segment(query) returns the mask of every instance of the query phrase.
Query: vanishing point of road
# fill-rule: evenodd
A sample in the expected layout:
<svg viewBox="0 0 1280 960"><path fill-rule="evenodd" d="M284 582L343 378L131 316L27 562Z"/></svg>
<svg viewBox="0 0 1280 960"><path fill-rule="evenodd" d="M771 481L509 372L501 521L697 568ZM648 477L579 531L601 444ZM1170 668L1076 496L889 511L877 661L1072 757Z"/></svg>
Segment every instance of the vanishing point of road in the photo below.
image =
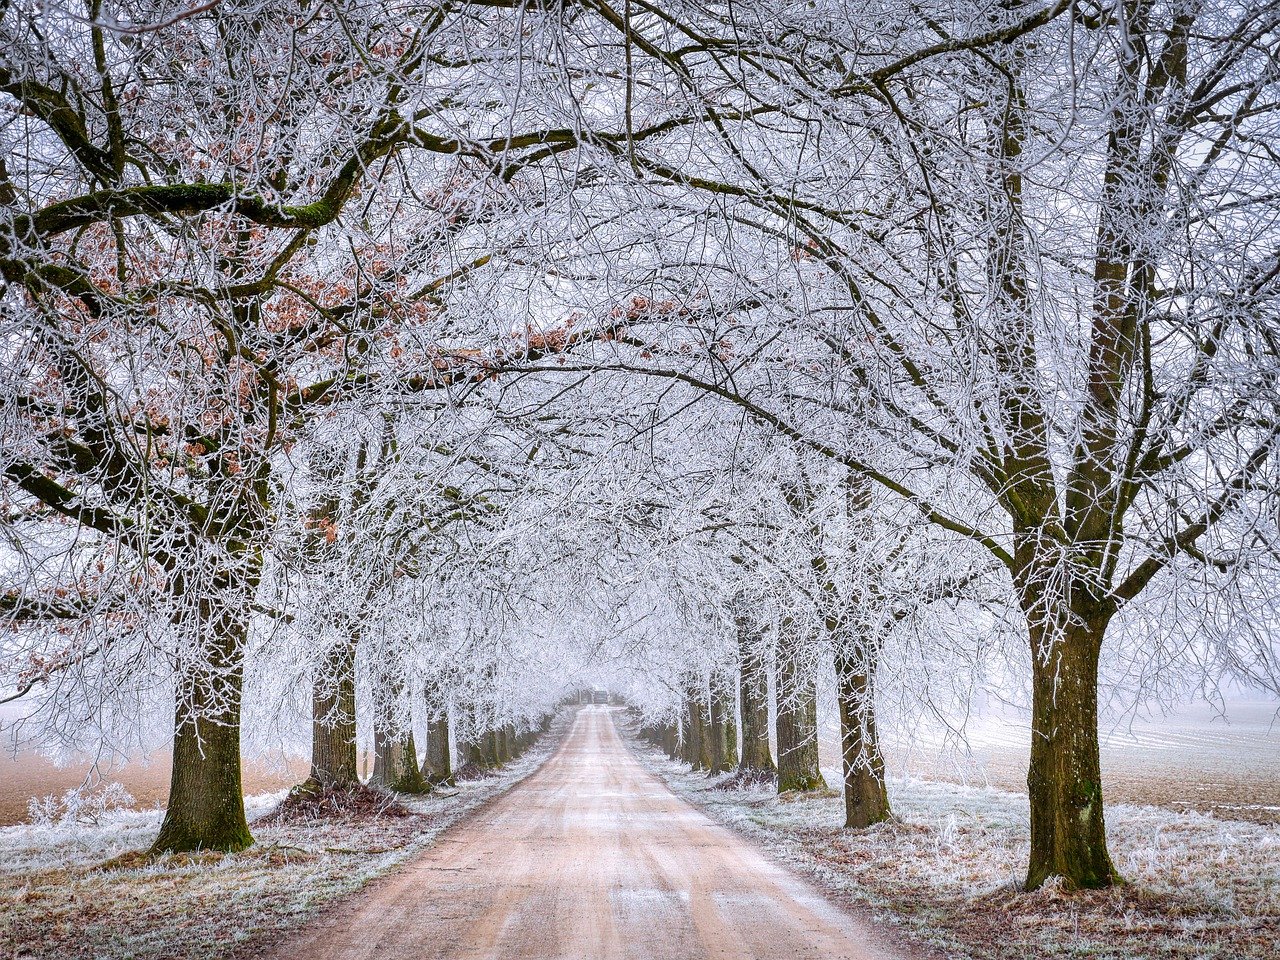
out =
<svg viewBox="0 0 1280 960"><path fill-rule="evenodd" d="M422 856L308 928L285 945L280 960L749 960L894 960L902 956L877 940L872 929L824 900L813 888L770 861L745 841L688 805L639 764L617 733L608 707L581 708L558 751L536 772L441 836Z"/></svg>

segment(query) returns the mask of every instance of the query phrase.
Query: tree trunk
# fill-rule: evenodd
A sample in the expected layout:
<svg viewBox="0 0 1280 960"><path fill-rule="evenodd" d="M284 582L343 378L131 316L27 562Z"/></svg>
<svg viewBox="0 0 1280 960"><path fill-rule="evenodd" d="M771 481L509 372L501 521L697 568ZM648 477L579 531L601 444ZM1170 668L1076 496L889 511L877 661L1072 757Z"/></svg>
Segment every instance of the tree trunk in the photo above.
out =
<svg viewBox="0 0 1280 960"><path fill-rule="evenodd" d="M744 636L740 626L739 631L739 647L741 664L740 687L742 738L742 748L738 767L740 771L751 771L773 773L776 769L770 752L769 729L768 681L764 664L754 643Z"/></svg>
<svg viewBox="0 0 1280 960"><path fill-rule="evenodd" d="M862 642L856 651L837 654L835 664L841 730L846 828L859 829L888 820L891 814L885 780L885 767L877 735L874 695L875 650L870 642Z"/></svg>
<svg viewBox="0 0 1280 960"><path fill-rule="evenodd" d="M687 702L685 741L685 759L694 770L709 769L709 745L703 706L695 690L691 689Z"/></svg>
<svg viewBox="0 0 1280 960"><path fill-rule="evenodd" d="M403 695L403 682L399 680L390 681L382 680L388 687L385 698L375 698L374 747L375 760L369 784L404 793L425 793L429 789L418 768L415 745L411 728L402 728L395 710Z"/></svg>
<svg viewBox="0 0 1280 960"><path fill-rule="evenodd" d="M213 613L202 600L201 615L213 634L209 662L181 678L176 690L174 743L170 793L164 820L150 851L154 853L204 850L237 851L253 844L243 805L240 745L240 722L243 650L248 627L227 611Z"/></svg>
<svg viewBox="0 0 1280 960"><path fill-rule="evenodd" d="M483 738L483 751L485 766L491 768L496 768L502 766L500 743L500 733L496 728L486 731Z"/></svg>
<svg viewBox="0 0 1280 960"><path fill-rule="evenodd" d="M681 718L680 759L692 766L696 765L697 755L697 750L694 740L693 717L693 709L690 703L686 700L684 713Z"/></svg>
<svg viewBox="0 0 1280 960"><path fill-rule="evenodd" d="M505 764L510 762L516 758L517 752L517 748L515 742L515 733L514 728L510 725L504 725L501 729L501 762Z"/></svg>
<svg viewBox="0 0 1280 960"><path fill-rule="evenodd" d="M723 773L734 769L738 763L736 711L735 698L713 684L709 730L711 742L711 773Z"/></svg>
<svg viewBox="0 0 1280 960"><path fill-rule="evenodd" d="M817 734L817 699L815 678L811 666L801 662L797 651L784 649L780 643L778 662L776 717L778 792L819 789L826 786L819 769Z"/></svg>
<svg viewBox="0 0 1280 960"><path fill-rule="evenodd" d="M679 740L677 723L668 723L663 728L663 746L669 759L674 760L678 759L679 753Z"/></svg>
<svg viewBox="0 0 1280 960"><path fill-rule="evenodd" d="M707 727L709 764L708 769L711 774L720 774L726 770L725 745L725 728L724 705L721 699L713 692L709 705L709 721Z"/></svg>
<svg viewBox="0 0 1280 960"><path fill-rule="evenodd" d="M452 755L449 743L450 733L447 711L437 719L429 720L427 726L427 741L422 773L424 780L431 785L452 785L454 781Z"/></svg>
<svg viewBox="0 0 1280 960"><path fill-rule="evenodd" d="M1057 629L1047 627L1044 606L1037 604L1027 613L1033 658L1032 742L1028 779L1031 819L1031 852L1026 888L1036 889L1052 876L1060 876L1070 887L1092 889L1107 887L1122 881L1109 857L1105 829L1098 735L1098 665L1101 645L1110 614L1096 609L1075 615L1059 614Z"/></svg>
<svg viewBox="0 0 1280 960"><path fill-rule="evenodd" d="M414 739L411 731L402 733L382 730L375 726L374 735L375 756L373 773L370 780L371 784L399 792L421 794L429 791L429 786L420 773L417 763Z"/></svg>
<svg viewBox="0 0 1280 960"><path fill-rule="evenodd" d="M355 667L356 641L352 638L337 641L329 650L322 672L315 678L313 686L313 718L312 723L313 743L311 769L306 786L319 789L342 788L360 784L357 769Z"/></svg>

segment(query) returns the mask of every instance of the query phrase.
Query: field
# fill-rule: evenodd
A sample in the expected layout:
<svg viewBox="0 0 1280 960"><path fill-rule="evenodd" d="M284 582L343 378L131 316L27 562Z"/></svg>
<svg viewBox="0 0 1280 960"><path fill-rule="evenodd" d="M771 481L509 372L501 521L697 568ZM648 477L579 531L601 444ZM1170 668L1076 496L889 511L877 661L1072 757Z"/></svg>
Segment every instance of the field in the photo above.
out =
<svg viewBox="0 0 1280 960"><path fill-rule="evenodd" d="M1258 699L1241 699L1229 703L1226 718L1204 704L1184 705L1167 716L1111 721L1101 727L1104 791L1109 802L1163 806L1175 811L1212 813L1215 817L1280 825L1280 702ZM969 721L963 742L936 725L916 728L911 739L891 740L886 749L890 771L902 776L976 786L990 786L1016 793L1025 792L1030 735L1026 720L1012 713L991 713ZM824 769L839 770L839 755L834 720L828 717L820 744Z"/></svg>

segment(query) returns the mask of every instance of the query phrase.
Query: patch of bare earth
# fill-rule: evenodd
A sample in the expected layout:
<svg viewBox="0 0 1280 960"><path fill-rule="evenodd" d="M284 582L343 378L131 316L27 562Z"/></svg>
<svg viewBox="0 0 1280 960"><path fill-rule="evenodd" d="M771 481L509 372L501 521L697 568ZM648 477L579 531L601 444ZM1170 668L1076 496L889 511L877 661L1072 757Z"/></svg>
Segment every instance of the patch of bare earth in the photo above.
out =
<svg viewBox="0 0 1280 960"><path fill-rule="evenodd" d="M1029 849L1026 795L917 780L891 781L890 789L897 820L865 831L844 831L839 795L797 794L779 798L766 786L736 787L696 773L638 746L647 764L681 794L724 823L748 835L815 880L836 899L897 924L912 941L948 957L999 960L1035 958L1096 958L1110 960L1274 960L1280 956L1280 830L1273 825L1224 820L1200 814L1116 804L1107 811L1112 855L1127 884L1104 892L1069 893L1053 885L1031 894L1018 891Z"/></svg>

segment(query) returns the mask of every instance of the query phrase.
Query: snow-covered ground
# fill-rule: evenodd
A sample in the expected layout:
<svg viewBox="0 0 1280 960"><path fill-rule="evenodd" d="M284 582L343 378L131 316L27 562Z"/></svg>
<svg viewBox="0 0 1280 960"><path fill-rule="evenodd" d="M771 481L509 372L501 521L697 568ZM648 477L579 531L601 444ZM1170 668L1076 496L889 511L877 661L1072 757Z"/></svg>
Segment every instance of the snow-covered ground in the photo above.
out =
<svg viewBox="0 0 1280 960"><path fill-rule="evenodd" d="M1030 957L1151 958L1275 959L1280 956L1280 827L1147 806L1111 804L1106 812L1111 853L1128 884L1116 890L1068 896L1052 888L1032 894L1019 893L1029 851L1028 802L1024 793L903 777L889 781L896 822L859 832L842 830L843 806L838 793L778 798L770 787L730 790L647 747L637 746L646 764L677 791L717 819L750 836L810 876L837 897L896 924L915 942L934 947L945 957L1020 960ZM825 771L832 785L840 784L835 771Z"/></svg>
<svg viewBox="0 0 1280 960"><path fill-rule="evenodd" d="M218 958L236 955L279 932L298 927L334 898L358 888L419 852L452 823L538 768L560 738L555 727L526 754L491 777L461 783L456 790L402 800L418 817L329 824L254 824L283 798L285 791L246 798L256 845L239 854L171 855L147 862L135 854L155 838L163 814L158 809L88 809L68 812L62 807L41 822L0 828L0 954L17 958L90 958L108 960L174 957Z"/></svg>

